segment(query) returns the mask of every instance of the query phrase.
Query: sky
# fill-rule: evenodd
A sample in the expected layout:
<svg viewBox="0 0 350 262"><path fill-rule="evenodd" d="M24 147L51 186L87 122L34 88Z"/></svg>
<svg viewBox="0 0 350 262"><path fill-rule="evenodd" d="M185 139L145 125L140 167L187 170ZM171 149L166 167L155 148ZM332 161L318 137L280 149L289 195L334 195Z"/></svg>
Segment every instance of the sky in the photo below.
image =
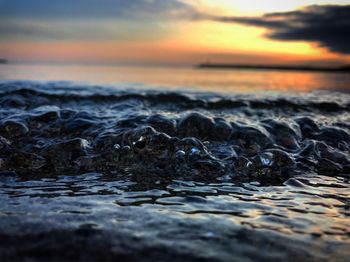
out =
<svg viewBox="0 0 350 262"><path fill-rule="evenodd" d="M191 65L203 62L258 64L300 64L337 65L350 63L350 0L319 1L305 0L124 0L0 0L0 57L19 62L67 62L173 65Z"/></svg>

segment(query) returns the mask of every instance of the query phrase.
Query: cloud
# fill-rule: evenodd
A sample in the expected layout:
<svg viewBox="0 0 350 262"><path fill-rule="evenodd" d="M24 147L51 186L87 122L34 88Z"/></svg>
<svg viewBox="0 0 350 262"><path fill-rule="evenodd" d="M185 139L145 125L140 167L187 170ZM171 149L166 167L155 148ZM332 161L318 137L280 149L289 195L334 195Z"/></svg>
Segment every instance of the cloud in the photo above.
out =
<svg viewBox="0 0 350 262"><path fill-rule="evenodd" d="M115 21L73 21L64 22L66 21L53 21L47 22L27 20L8 20L5 22L0 21L0 41L14 40L55 41L101 41L116 41L120 42L138 40L153 40L163 36L166 32L156 24L152 25L149 23L137 23L122 21L115 23Z"/></svg>
<svg viewBox="0 0 350 262"><path fill-rule="evenodd" d="M270 32L266 36L272 39L287 41L309 41L318 42L320 46L325 47L334 52L346 54L350 54L350 5L328 5L322 6L314 5L306 7L303 9L287 12L271 13L266 14L260 17L233 17L211 16L204 16L203 19L208 19L221 22L230 23L237 23L270 29Z"/></svg>
<svg viewBox="0 0 350 262"><path fill-rule="evenodd" d="M140 40L151 40L159 38L171 31L171 26L164 27L163 24L174 19L181 19L187 16L193 12L192 7L179 0L51 0L0 0L0 41L13 40L43 40L47 41L74 40L92 40L96 41L113 40L119 41Z"/></svg>
<svg viewBox="0 0 350 262"><path fill-rule="evenodd" d="M186 12L192 9L191 6L179 0L51 0L0 0L0 18L18 18L29 19L33 18L38 19L48 19L67 18L71 19L80 18L90 18L94 19L99 18L103 19L110 18L134 18L149 16L153 17L175 15L182 12Z"/></svg>

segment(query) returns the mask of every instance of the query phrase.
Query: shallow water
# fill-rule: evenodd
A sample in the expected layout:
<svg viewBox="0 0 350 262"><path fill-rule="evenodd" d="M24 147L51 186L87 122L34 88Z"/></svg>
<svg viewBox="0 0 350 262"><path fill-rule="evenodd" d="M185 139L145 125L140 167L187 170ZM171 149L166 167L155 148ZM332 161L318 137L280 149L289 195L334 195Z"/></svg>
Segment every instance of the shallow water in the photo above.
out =
<svg viewBox="0 0 350 262"><path fill-rule="evenodd" d="M346 261L349 256L350 233L349 224L350 185L349 181L350 167L350 94L322 91L300 94L283 93L222 95L213 93L155 90L120 90L97 86L88 86L65 82L1 82L0 87L0 200L0 260L77 260L204 261L281 261Z"/></svg>
<svg viewBox="0 0 350 262"><path fill-rule="evenodd" d="M267 91L282 92L307 92L317 90L350 91L350 74L340 73L307 72L293 71L261 70L226 70L198 69L189 66L185 67L175 67L167 66L163 67L147 66L138 66L68 65L40 64L10 64L0 65L0 80L6 80L67 81L93 83L103 85L109 85L112 87L145 88L143 89L158 88L176 90L213 91L223 93L263 93Z"/></svg>

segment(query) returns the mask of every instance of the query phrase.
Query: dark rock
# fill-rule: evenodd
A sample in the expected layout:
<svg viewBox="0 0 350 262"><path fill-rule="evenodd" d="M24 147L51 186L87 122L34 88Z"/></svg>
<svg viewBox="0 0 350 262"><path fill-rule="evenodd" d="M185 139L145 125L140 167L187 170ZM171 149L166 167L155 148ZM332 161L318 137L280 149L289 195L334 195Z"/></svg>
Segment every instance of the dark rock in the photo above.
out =
<svg viewBox="0 0 350 262"><path fill-rule="evenodd" d="M0 135L4 136L4 137L9 139L18 137L25 136L29 131L28 127L23 123L19 121L11 120L6 120L0 124Z"/></svg>
<svg viewBox="0 0 350 262"><path fill-rule="evenodd" d="M329 175L334 176L342 172L343 170L343 169L342 165L339 164L332 161L328 159L323 158L319 160L316 166L318 173L324 175Z"/></svg>
<svg viewBox="0 0 350 262"><path fill-rule="evenodd" d="M42 152L45 157L49 163L51 163L56 171L64 169L68 169L74 165L72 165L73 161L79 157L87 155L88 147L89 149L89 144L87 140L79 138L75 138L70 140L66 140L49 146Z"/></svg>
<svg viewBox="0 0 350 262"><path fill-rule="evenodd" d="M158 115L153 115L149 117L146 119L146 123L153 127L153 128L159 132L162 132L167 134L171 136L175 135L176 129L176 121L171 119L168 119L167 117L157 114Z"/></svg>
<svg viewBox="0 0 350 262"><path fill-rule="evenodd" d="M247 174L255 170L255 167L252 161L251 162L248 158L241 156L234 162L233 166L234 170L234 171L239 173L243 175Z"/></svg>
<svg viewBox="0 0 350 262"><path fill-rule="evenodd" d="M17 151L19 152L13 152L9 157L9 162L8 162L6 167L9 168L16 167L16 170L20 170L21 172L26 173L29 171L35 171L41 168L46 165L46 160L41 156L36 154L25 152Z"/></svg>
<svg viewBox="0 0 350 262"><path fill-rule="evenodd" d="M280 146L288 150L295 150L299 149L299 144L301 140L301 137L300 130L295 130L299 127L290 123L279 121L277 121L273 119L268 119L263 121L262 120L262 125L268 130L271 136L274 140L275 144Z"/></svg>
<svg viewBox="0 0 350 262"><path fill-rule="evenodd" d="M230 139L232 132L232 128L230 124L225 120L221 118L217 118L216 120L215 118L215 124L213 127L211 138L215 141L226 141Z"/></svg>
<svg viewBox="0 0 350 262"><path fill-rule="evenodd" d="M6 163L4 159L2 158L0 158L0 170L4 169L6 165Z"/></svg>
<svg viewBox="0 0 350 262"><path fill-rule="evenodd" d="M339 117L323 110L317 98L315 104L285 99L256 99L237 97L235 101L230 98L214 97L209 94L194 95L162 94L146 91L140 94L117 92L98 94L84 87L71 91L49 84L50 89L40 90L39 85L28 89L27 84L17 87L5 87L0 83L0 132L0 169L19 172L19 174L34 173L39 175L76 174L87 171L121 175L141 183L145 179L152 183L160 182L165 187L171 181L178 178L190 180L207 181L224 177L225 181L258 181L276 184L283 184L283 179L293 175L315 171L327 175L344 175L350 167L349 150L350 141L349 126L346 121L348 105L339 105L333 110L339 110ZM189 113L178 119L185 109L200 110L204 113ZM306 113L308 109L316 111Z"/></svg>
<svg viewBox="0 0 350 262"><path fill-rule="evenodd" d="M332 148L323 142L316 142L315 145L315 153L316 155L319 159L324 158L328 159L340 164L350 164L350 160L349 155L345 154L337 149L336 148Z"/></svg>
<svg viewBox="0 0 350 262"><path fill-rule="evenodd" d="M122 143L126 145L132 145L138 141L140 141L140 139L146 141L150 140L153 135L157 133L155 129L153 127L149 126L144 126L140 127L127 131L123 134L123 138Z"/></svg>
<svg viewBox="0 0 350 262"><path fill-rule="evenodd" d="M221 176L217 174L219 173L218 172L224 171L224 167L221 163L217 161L207 160L199 160L195 162L194 161L193 165L195 168L203 172L215 174L215 176Z"/></svg>
<svg viewBox="0 0 350 262"><path fill-rule="evenodd" d="M300 155L298 156L308 157L312 157L314 156L316 152L315 149L317 141L308 139L306 141L305 139L301 145L301 149L298 154Z"/></svg>
<svg viewBox="0 0 350 262"><path fill-rule="evenodd" d="M272 163L271 165L272 167L281 168L287 169L288 168L294 167L296 163L292 156L286 152L279 149L269 149L264 152L272 154Z"/></svg>
<svg viewBox="0 0 350 262"><path fill-rule="evenodd" d="M11 143L10 141L5 138L1 136L0 137L0 150L3 150L10 147Z"/></svg>
<svg viewBox="0 0 350 262"><path fill-rule="evenodd" d="M272 141L268 135L268 133L263 128L250 126L241 125L236 123L232 123L233 131L230 139L233 143L237 145L239 149L243 151L243 153L249 155L247 156L252 156L256 155L259 151L269 147L272 145Z"/></svg>
<svg viewBox="0 0 350 262"><path fill-rule="evenodd" d="M347 144L350 144L350 136L349 132L341 128L337 127L332 127L322 126L324 127L320 127L319 132L315 134L313 138L323 141L332 146L337 147L338 147L340 142L343 142Z"/></svg>
<svg viewBox="0 0 350 262"><path fill-rule="evenodd" d="M293 120L299 125L302 135L303 139L305 139L311 137L316 132L318 132L318 126L311 118L307 117L300 117Z"/></svg>
<svg viewBox="0 0 350 262"><path fill-rule="evenodd" d="M13 107L16 108L25 107L27 104L25 100L22 96L18 95L10 95L6 96L3 96L0 100L0 105L4 107L9 107L9 108Z"/></svg>
<svg viewBox="0 0 350 262"><path fill-rule="evenodd" d="M182 137L195 137L201 139L209 139L213 137L213 132L215 123L213 119L205 116L199 113L192 113L188 115L187 115L180 120L178 124L178 132L181 138Z"/></svg>
<svg viewBox="0 0 350 262"><path fill-rule="evenodd" d="M99 152L108 151L112 149L113 149L114 145L119 144L121 144L123 140L123 133L116 134L112 133L102 133L95 139L94 144L94 149L98 151Z"/></svg>
<svg viewBox="0 0 350 262"><path fill-rule="evenodd" d="M41 122L48 123L52 121L57 121L55 120L60 119L60 110L58 107L52 106L43 106L45 107L40 107L33 110L29 121L34 122Z"/></svg>

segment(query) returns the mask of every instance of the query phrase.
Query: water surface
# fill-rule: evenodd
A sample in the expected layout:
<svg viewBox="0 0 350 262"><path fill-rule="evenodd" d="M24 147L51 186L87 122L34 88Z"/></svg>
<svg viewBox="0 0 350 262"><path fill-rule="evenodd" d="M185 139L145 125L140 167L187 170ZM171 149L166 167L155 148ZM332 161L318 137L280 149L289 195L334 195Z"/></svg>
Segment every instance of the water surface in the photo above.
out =
<svg viewBox="0 0 350 262"><path fill-rule="evenodd" d="M61 80L92 83L122 87L179 89L186 90L191 89L197 91L210 91L230 93L252 93L269 91L286 92L306 92L316 90L326 90L349 91L350 74L342 73L305 72L295 71L253 70L225 70L197 69L193 67L180 67L122 66L67 65L23 64L11 64L7 65L0 65L0 79L5 80L63 81Z"/></svg>
<svg viewBox="0 0 350 262"><path fill-rule="evenodd" d="M127 85L116 76L106 84L120 83L112 87L64 82L3 81L0 85L0 215L0 261L26 260L43 261L54 260L161 261L347 261L349 256L350 233L349 229L350 119L350 94L317 90L301 94L295 89L291 92L280 92L295 80L300 84L301 78L288 78L282 74L272 74L275 80L266 79L266 72L242 72L242 89L235 93L204 92L214 85L220 92L233 90L232 83L239 83L239 77L232 72L207 72L216 76L212 79L201 76L206 81L203 85L199 77L206 72L192 72L178 75L187 78L179 85L174 74L169 88L155 89L156 85L168 85L152 78L150 86ZM287 73L290 77L300 75L308 79L300 90L321 89L325 85L345 85L344 79L321 84L314 79L339 76L298 73ZM264 83L282 87L266 93L259 87ZM102 70L85 79L80 75L78 81L92 81ZM193 86L192 91L180 90L185 86ZM4 78L16 78L13 72ZM22 72L19 79L29 78ZM248 81L248 74L257 78ZM68 79L59 73L59 79Z"/></svg>

